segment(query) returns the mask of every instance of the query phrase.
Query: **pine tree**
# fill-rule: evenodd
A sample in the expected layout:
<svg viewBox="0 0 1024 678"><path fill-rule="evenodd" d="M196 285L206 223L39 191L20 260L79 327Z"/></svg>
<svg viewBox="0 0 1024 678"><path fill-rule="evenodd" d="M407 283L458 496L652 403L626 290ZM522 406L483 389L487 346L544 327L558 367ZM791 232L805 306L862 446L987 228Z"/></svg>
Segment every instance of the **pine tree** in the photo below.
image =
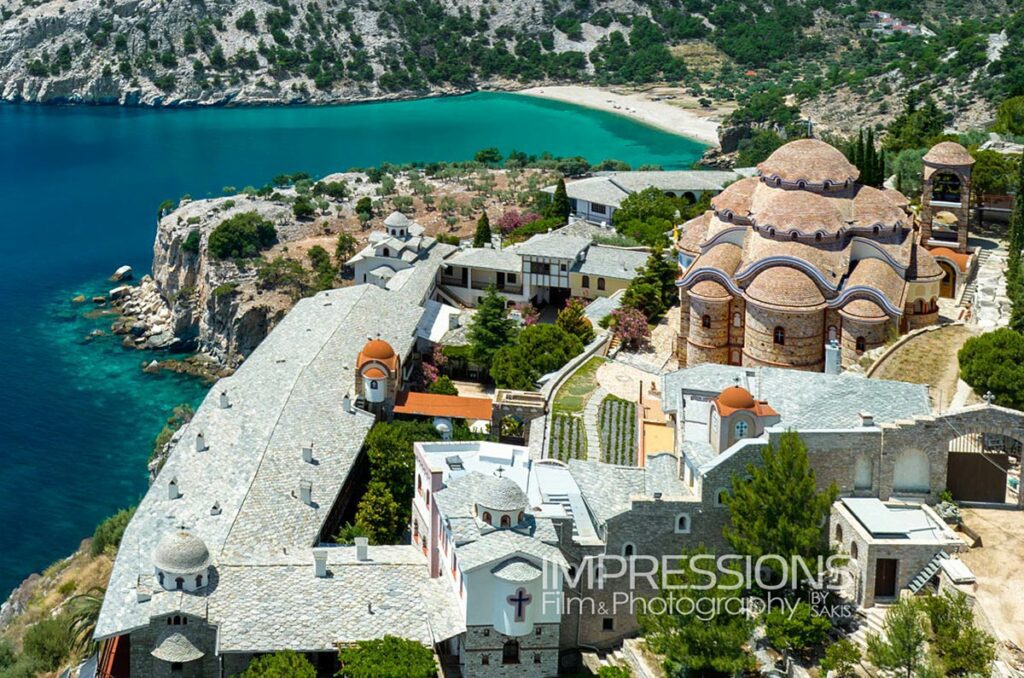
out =
<svg viewBox="0 0 1024 678"><path fill-rule="evenodd" d="M902 598L897 604L890 608L886 614L884 626L885 640L876 634L869 635L867 639L867 654L870 661L879 668L891 670L910 678L930 673L926 643L925 616L918 601L913 598Z"/></svg>
<svg viewBox="0 0 1024 678"><path fill-rule="evenodd" d="M567 301L566 306L557 313L556 325L568 333L577 336L585 346L594 338L595 334L592 323L585 315L583 302L579 299L574 298Z"/></svg>
<svg viewBox="0 0 1024 678"><path fill-rule="evenodd" d="M806 447L796 432L788 431L781 436L777 446L767 445L762 451L762 462L760 466L751 465L747 468L749 479L733 478L731 494L725 498L729 511L730 522L723 530L723 534L736 553L756 558L766 554L778 555L790 563L795 556L804 559L810 571L815 572L815 559L829 554L829 548L822 538L822 527L838 494L838 490L834 483L824 492L818 492L814 473L809 464Z"/></svg>
<svg viewBox="0 0 1024 678"><path fill-rule="evenodd" d="M1009 225L1009 251L1007 260L1006 279L1007 296L1011 301L1011 308L1010 327L1019 332L1024 332L1024 281L1022 281L1021 260L1021 252L1024 247L1024 196L1024 157L1018 165L1018 176L1016 184L1016 198Z"/></svg>
<svg viewBox="0 0 1024 678"><path fill-rule="evenodd" d="M563 221L567 221L571 213L571 207L569 199L567 195L564 178L560 178L556 187L552 200L550 216L557 217Z"/></svg>
<svg viewBox="0 0 1024 678"><path fill-rule="evenodd" d="M487 213L484 210L478 220L473 242L473 247L482 247L490 245L492 237L489 220Z"/></svg>
<svg viewBox="0 0 1024 678"><path fill-rule="evenodd" d="M472 361L489 369L494 355L499 349L512 343L516 334L515 321L509 318L505 300L492 285L481 299L467 331L470 342L470 350Z"/></svg>

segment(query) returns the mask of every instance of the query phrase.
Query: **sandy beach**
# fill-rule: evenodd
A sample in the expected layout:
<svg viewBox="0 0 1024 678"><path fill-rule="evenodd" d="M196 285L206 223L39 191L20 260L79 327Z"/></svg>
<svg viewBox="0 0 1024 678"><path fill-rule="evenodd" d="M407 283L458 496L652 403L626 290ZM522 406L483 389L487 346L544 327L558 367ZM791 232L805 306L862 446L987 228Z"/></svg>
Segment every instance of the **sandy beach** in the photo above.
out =
<svg viewBox="0 0 1024 678"><path fill-rule="evenodd" d="M711 145L717 145L719 122L715 111L709 111L707 115L686 109L669 102L675 100L652 100L647 93L617 93L596 87L580 85L564 85L528 88L515 93L570 103L625 116L640 122Z"/></svg>

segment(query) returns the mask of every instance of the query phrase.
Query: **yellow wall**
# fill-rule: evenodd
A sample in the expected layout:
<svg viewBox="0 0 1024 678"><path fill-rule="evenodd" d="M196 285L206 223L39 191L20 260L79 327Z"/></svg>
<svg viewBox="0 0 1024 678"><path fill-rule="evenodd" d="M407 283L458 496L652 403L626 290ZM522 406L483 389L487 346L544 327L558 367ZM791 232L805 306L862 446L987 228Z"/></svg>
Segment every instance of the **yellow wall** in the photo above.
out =
<svg viewBox="0 0 1024 678"><path fill-rule="evenodd" d="M585 290L582 286L582 281L583 275L579 273L570 273L569 279L572 296L589 299L594 299L598 297L606 297L621 289L625 289L629 286L630 280L608 277L604 277L605 283L605 289L600 291L597 287L597 276L589 276L590 288Z"/></svg>
<svg viewBox="0 0 1024 678"><path fill-rule="evenodd" d="M915 301L919 299L926 301L939 297L939 281L933 282L909 282L907 287L906 304L911 305Z"/></svg>

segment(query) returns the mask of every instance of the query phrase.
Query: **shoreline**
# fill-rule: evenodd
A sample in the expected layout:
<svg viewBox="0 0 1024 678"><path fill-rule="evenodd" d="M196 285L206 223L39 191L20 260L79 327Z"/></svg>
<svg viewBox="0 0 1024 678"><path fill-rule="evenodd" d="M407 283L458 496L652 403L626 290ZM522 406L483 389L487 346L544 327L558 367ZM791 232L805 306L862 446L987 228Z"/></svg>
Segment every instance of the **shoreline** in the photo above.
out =
<svg viewBox="0 0 1024 678"><path fill-rule="evenodd" d="M635 122L643 124L714 147L718 146L718 130L720 123L712 119L660 100L652 100L640 92L622 94L591 85L557 85L553 86L537 86L509 92L515 94L572 104L621 116Z"/></svg>

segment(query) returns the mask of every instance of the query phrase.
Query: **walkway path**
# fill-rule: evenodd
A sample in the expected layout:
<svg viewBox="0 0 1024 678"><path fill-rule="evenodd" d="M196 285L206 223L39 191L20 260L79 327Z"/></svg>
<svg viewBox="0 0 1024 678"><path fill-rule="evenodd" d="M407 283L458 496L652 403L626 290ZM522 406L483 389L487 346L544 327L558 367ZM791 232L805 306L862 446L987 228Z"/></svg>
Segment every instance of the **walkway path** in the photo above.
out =
<svg viewBox="0 0 1024 678"><path fill-rule="evenodd" d="M600 461L601 455L599 421L600 405L609 392L599 385L591 396L586 405L583 413L584 425L587 443L587 460L592 461Z"/></svg>
<svg viewBox="0 0 1024 678"><path fill-rule="evenodd" d="M987 331L1008 325L1011 309L1010 302L1006 295L1005 269L1008 252L1004 242L998 240L998 247L988 250L988 256L981 259L975 281L976 289L973 307L973 317L975 322L982 330Z"/></svg>

